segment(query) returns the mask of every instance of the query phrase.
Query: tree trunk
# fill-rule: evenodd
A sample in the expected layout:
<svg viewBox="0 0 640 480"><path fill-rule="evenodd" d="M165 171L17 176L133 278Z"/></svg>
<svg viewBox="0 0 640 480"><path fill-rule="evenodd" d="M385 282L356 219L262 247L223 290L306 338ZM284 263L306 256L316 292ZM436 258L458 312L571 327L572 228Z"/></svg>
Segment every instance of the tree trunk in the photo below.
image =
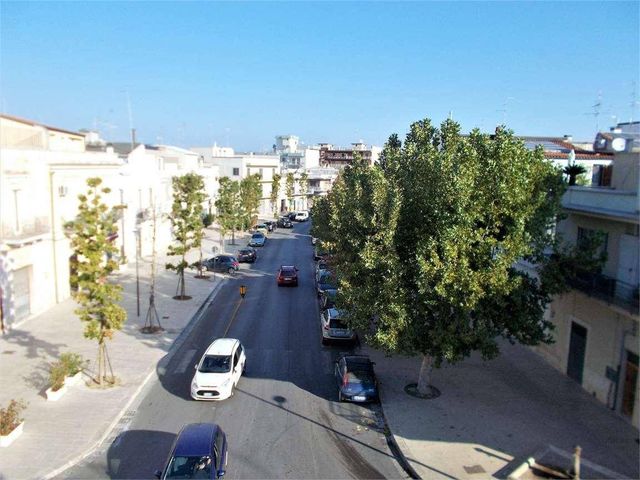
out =
<svg viewBox="0 0 640 480"><path fill-rule="evenodd" d="M433 357L429 355L423 355L423 357L418 380L417 385L417 390L419 394L425 395L430 393L431 377L433 366Z"/></svg>

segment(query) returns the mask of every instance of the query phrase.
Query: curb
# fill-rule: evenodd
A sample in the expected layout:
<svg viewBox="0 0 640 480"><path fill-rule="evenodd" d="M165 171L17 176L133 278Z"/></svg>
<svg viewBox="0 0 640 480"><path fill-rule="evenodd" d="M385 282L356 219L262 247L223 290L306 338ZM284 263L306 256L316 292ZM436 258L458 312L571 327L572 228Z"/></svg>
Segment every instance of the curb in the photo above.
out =
<svg viewBox="0 0 640 480"><path fill-rule="evenodd" d="M84 452L52 471L42 477L43 480L49 480L59 475L88 457L98 448L111 433L118 424L125 413L138 398L140 394L154 375L161 363L168 364L198 322L206 307L213 299L222 285L226 283L226 279L221 279L202 303L180 334L173 342L168 353L154 365L128 401L105 431L105 433Z"/></svg>
<svg viewBox="0 0 640 480"><path fill-rule="evenodd" d="M382 416L384 421L384 433L387 443L387 444L395 458L398 462L404 471L408 474L411 479L421 480L421 478L412 466L409 461L405 456L389 426L386 415L385 415L382 400L380 403Z"/></svg>

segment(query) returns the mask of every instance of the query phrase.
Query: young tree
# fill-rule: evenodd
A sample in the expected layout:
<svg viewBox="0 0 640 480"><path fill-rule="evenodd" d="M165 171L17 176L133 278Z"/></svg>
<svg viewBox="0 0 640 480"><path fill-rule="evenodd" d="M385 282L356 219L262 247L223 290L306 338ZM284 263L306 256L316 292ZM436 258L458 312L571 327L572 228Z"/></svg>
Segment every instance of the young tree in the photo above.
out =
<svg viewBox="0 0 640 480"><path fill-rule="evenodd" d="M275 173L272 179L270 199L273 211L274 218L278 216L278 208L277 203L279 195L280 183L282 178L281 174Z"/></svg>
<svg viewBox="0 0 640 480"><path fill-rule="evenodd" d="M551 324L542 317L551 296L563 288L556 276L544 274L549 264L542 250L554 242L549 232L558 214L563 187L560 172L545 160L541 148L531 152L507 130L498 129L492 138L474 131L467 138L461 135L458 123L448 120L438 129L425 120L413 124L403 146L394 135L385 146L380 164L369 168L360 160L347 168L329 196L329 221L337 251L336 261L340 284L338 301L349 313L349 320L356 327L367 331L370 342L389 351L421 355L423 359L418 382L418 392L429 394L431 369L445 362L455 363L478 350L485 359L499 354L497 339L502 337L528 345L551 341ZM521 257L535 260L539 276L532 276L513 267Z"/></svg>
<svg viewBox="0 0 640 480"><path fill-rule="evenodd" d="M73 281L77 284L77 290L71 293L80 306L74 311L85 324L84 337L98 341L97 370L94 380L102 387L105 381L111 384L116 383L107 350L106 340L111 339L115 331L121 329L127 317L126 312L117 302L121 299L121 286L110 283L107 278L118 266L112 256L118 252L117 247L108 238L117 231L117 208L110 208L102 202L102 194L107 194L111 191L108 187L99 188L103 181L99 178L89 178L87 181L88 193L77 196L80 202L76 219L65 224L71 241L71 247L77 260Z"/></svg>
<svg viewBox="0 0 640 480"><path fill-rule="evenodd" d="M292 204L295 191L295 179L294 174L290 172L286 176L285 193L287 197L289 210L293 209L292 208Z"/></svg>
<svg viewBox="0 0 640 480"><path fill-rule="evenodd" d="M302 172L298 180L300 194L301 194L306 206L306 196L308 188L308 175L306 172Z"/></svg>
<svg viewBox="0 0 640 480"><path fill-rule="evenodd" d="M227 177L222 177L219 181L219 196L215 203L218 214L218 222L220 226L220 232L224 246L224 238L230 230L232 234L232 243L235 244L235 232L239 225L240 211L240 187L239 182L231 180Z"/></svg>
<svg viewBox="0 0 640 480"><path fill-rule="evenodd" d="M241 225L243 229L249 229L255 222L262 196L262 191L261 178L257 173L246 177L241 180L239 188L240 196Z"/></svg>
<svg viewBox="0 0 640 480"><path fill-rule="evenodd" d="M185 288L184 271L189 265L186 259L186 254L193 248L200 247L204 233L204 226L202 222L202 204L206 197L204 190L204 182L203 177L192 172L181 176L172 178L173 196L172 212L169 216L173 229L173 233L177 244L168 246L168 255L181 257L180 263L166 263L166 269L176 271L179 278L175 299L183 300L192 298L186 295Z"/></svg>

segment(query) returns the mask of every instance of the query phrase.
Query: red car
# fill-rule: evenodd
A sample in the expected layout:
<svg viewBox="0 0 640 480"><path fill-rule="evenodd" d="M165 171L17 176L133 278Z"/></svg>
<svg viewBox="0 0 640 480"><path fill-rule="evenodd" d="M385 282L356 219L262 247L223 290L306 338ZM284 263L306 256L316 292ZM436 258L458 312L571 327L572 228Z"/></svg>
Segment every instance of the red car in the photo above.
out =
<svg viewBox="0 0 640 480"><path fill-rule="evenodd" d="M287 285L298 286L298 269L294 266L281 266L277 273L277 282L278 286Z"/></svg>

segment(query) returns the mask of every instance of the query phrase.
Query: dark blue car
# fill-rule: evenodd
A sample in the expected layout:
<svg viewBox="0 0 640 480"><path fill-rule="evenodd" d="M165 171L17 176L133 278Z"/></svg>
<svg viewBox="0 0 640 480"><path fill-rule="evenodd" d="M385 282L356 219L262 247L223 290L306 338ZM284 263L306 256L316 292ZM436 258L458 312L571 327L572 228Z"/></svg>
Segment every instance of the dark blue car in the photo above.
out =
<svg viewBox="0 0 640 480"><path fill-rule="evenodd" d="M210 423L185 424L174 443L164 471L156 471L156 477L163 479L217 479L224 476L227 462L227 448L226 435L218 425Z"/></svg>
<svg viewBox="0 0 640 480"><path fill-rule="evenodd" d="M335 375L338 386L338 399L341 403L343 401L360 402L379 402L378 383L373 369L374 363L366 355L344 355L335 363Z"/></svg>

